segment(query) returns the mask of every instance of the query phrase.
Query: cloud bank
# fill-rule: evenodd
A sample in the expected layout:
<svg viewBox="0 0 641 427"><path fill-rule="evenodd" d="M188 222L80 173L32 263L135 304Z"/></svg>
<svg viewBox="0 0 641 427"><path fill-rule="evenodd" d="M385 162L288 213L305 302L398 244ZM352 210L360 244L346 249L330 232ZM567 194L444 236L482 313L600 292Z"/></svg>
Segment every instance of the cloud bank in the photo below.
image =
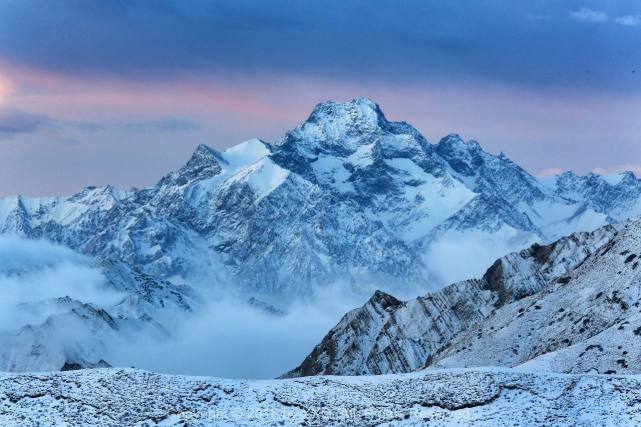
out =
<svg viewBox="0 0 641 427"><path fill-rule="evenodd" d="M205 304L193 314L183 312L159 312L157 317L169 331L169 336L160 336L154 328L126 330L120 335L108 333L97 336L92 334L90 319L85 324L78 316L56 317L57 327L45 329L49 335L43 339L51 361L56 364L52 369L59 369L69 355L75 358L73 348L82 347L80 354L89 354L93 359L87 361L95 364L101 358L116 366L133 366L159 372L241 378L273 378L296 366L347 311L362 304L369 295L351 293L348 287L338 285L319 290L313 301L292 304L284 314L273 314L248 303L246 299L218 289L216 293L202 295ZM125 296L111 288L101 271L88 259L70 250L45 241L26 240L15 236L0 236L0 361L16 350L11 346L21 346L20 351L28 353L30 346L36 342L23 342L14 334L26 325L41 325L52 317L66 313L71 308L48 302L54 298L67 297L107 310L114 316L112 309Z"/></svg>
<svg viewBox="0 0 641 427"><path fill-rule="evenodd" d="M70 250L45 241L26 240L18 237L3 235L0 238L0 330L15 329L27 324L36 324L45 321L48 316L56 312L53 306L45 305L42 310L25 310L25 305L65 296L100 307L110 306L118 301L122 295L109 288L102 273L92 265L90 260L77 254Z"/></svg>
<svg viewBox="0 0 641 427"><path fill-rule="evenodd" d="M230 378L270 379L276 377L297 366L330 329L335 325L346 312L364 303L366 299L333 287L325 289L318 294L313 302L298 303L289 307L285 315L273 315L247 304L246 300L228 296L212 298L207 307L190 319L184 319L172 333L172 337L164 342L142 338L133 346L128 346L114 356L113 363L117 365L130 366L161 372L177 374L206 375Z"/></svg>

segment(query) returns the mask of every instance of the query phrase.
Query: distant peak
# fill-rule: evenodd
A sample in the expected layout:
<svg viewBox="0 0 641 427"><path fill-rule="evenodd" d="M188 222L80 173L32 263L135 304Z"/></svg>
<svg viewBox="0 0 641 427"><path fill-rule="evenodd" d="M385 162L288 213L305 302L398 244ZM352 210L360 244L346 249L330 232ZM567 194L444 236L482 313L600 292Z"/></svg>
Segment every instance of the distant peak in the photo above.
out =
<svg viewBox="0 0 641 427"><path fill-rule="evenodd" d="M417 130L405 122L391 122L386 119L378 104L368 98L358 98L344 103L328 101L317 104L308 118L293 129L289 131L279 140L270 146L271 154L270 158L280 166L304 176L311 176L315 173L310 165L322 155L346 158L352 155L362 146L378 147L366 150L366 156L377 156L384 136L391 136L409 152L419 153L423 151L427 143ZM398 150L390 145L387 150ZM400 134L404 137L396 139Z"/></svg>
<svg viewBox="0 0 641 427"><path fill-rule="evenodd" d="M360 98L356 98L351 101L351 103L368 108L377 111L381 112L379 104L374 101L370 98L366 97L362 97Z"/></svg>
<svg viewBox="0 0 641 427"><path fill-rule="evenodd" d="M459 141L464 142L460 135L457 133L449 133L449 134L445 136L441 139L439 143L443 142L452 141Z"/></svg>
<svg viewBox="0 0 641 427"><path fill-rule="evenodd" d="M636 175L631 171L623 171L609 175L604 175L593 171L589 172L584 175L579 175L571 171L566 171L556 176L560 180L571 181L588 180L604 181L611 185L615 185L627 181L636 181L637 179Z"/></svg>
<svg viewBox="0 0 641 427"><path fill-rule="evenodd" d="M622 177L622 180L628 180L633 179L631 180L636 180L637 178L634 172L627 170L629 171L623 171L616 175L618 175Z"/></svg>
<svg viewBox="0 0 641 427"><path fill-rule="evenodd" d="M637 182L637 178L632 171L622 171L611 175L601 175L600 177L610 185L629 184Z"/></svg>
<svg viewBox="0 0 641 427"><path fill-rule="evenodd" d="M455 133L450 133L444 137L439 141L439 145L442 144L459 144L467 146L480 146L477 140L473 140L465 141L459 134Z"/></svg>
<svg viewBox="0 0 641 427"><path fill-rule="evenodd" d="M270 148L268 144L261 140L256 138L254 138L231 147L230 147L220 154L226 163L236 167L243 165L249 165L270 154Z"/></svg>
<svg viewBox="0 0 641 427"><path fill-rule="evenodd" d="M358 107L375 111L381 111L379 105L371 99L367 97L362 97L358 98L355 98L348 102L337 102L333 100L328 100L317 104L314 111L319 110L347 108L351 106L354 107Z"/></svg>

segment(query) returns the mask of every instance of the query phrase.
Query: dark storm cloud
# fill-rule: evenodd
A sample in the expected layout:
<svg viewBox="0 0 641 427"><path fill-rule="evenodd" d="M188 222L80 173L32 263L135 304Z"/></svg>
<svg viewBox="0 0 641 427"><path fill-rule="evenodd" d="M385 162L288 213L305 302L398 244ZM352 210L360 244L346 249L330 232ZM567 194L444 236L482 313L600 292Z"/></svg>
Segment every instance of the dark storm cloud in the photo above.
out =
<svg viewBox="0 0 641 427"><path fill-rule="evenodd" d="M47 115L35 114L18 110L0 110L0 139L8 139L19 134L28 134L37 132L41 128L52 126L54 122Z"/></svg>
<svg viewBox="0 0 641 427"><path fill-rule="evenodd" d="M234 78L271 74L305 75L323 78L375 81L495 81L536 88L543 87L589 90L636 91L641 89L639 74L631 71L641 68L641 26L631 25L641 11L641 4L632 0L616 2L582 1L441 1L331 1L315 2L285 1L142 1L23 0L0 2L0 58L32 67L73 75L116 77L144 81L188 76L198 80L212 76Z"/></svg>
<svg viewBox="0 0 641 427"><path fill-rule="evenodd" d="M33 113L15 109L0 110L0 140L9 139L20 134L34 134L43 129L53 130L74 129L91 133L111 128L123 130L127 132L173 132L197 130L201 126L190 120L175 118L168 118L146 121L132 121L121 123L117 123L107 126L92 122L60 120L43 114ZM77 145L77 140L60 140L66 143L70 141Z"/></svg>

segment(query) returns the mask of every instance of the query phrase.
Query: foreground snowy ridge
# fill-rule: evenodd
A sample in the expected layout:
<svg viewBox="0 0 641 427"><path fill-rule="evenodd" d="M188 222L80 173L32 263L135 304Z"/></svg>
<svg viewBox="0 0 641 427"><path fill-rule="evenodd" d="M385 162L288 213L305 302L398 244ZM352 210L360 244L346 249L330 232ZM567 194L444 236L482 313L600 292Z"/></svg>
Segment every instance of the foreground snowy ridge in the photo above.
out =
<svg viewBox="0 0 641 427"><path fill-rule="evenodd" d="M607 226L590 233L578 233L546 246L535 245L528 249L499 259L482 278L453 284L435 293L404 302L378 291L366 305L345 315L298 368L285 375L291 377L328 374L351 375L408 372L422 367L441 368L462 368L484 366L524 367L541 372L624 374L641 374L641 296L639 260L641 255L641 221L637 220L616 226Z"/></svg>
<svg viewBox="0 0 641 427"><path fill-rule="evenodd" d="M407 372L420 368L454 343L465 330L471 330L496 313L497 309L539 292L551 282L567 275L589 257L611 242L617 234L615 226L607 226L590 233L577 233L559 240L547 246L535 245L518 253L509 254L497 260L483 277L455 283L436 292L404 302L378 290L364 306L347 313L313 350L300 366L284 375L290 377L314 375L359 375ZM489 330L488 337L493 337L496 333Z"/></svg>
<svg viewBox="0 0 641 427"><path fill-rule="evenodd" d="M593 375L536 374L499 369L449 370L376 377L315 377L293 380L251 381L161 375L135 370L100 369L94 370L45 374L9 374L0 376L0 425L25 425L170 426L175 425L206 426L217 425L255 426L276 425L338 426L369 425L477 425L483 426L510 425L516 426L537 425L627 425L641 423L641 378Z"/></svg>

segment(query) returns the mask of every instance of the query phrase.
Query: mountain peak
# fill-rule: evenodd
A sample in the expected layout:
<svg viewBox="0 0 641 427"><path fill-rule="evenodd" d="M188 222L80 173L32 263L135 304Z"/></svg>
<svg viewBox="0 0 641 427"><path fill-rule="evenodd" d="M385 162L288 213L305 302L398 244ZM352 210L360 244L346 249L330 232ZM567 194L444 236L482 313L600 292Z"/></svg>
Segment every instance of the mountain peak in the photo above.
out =
<svg viewBox="0 0 641 427"><path fill-rule="evenodd" d="M636 183L638 180L635 174L631 171L623 171L614 175L608 176L604 176L604 179L608 180L608 182L612 185L625 184L629 184Z"/></svg>
<svg viewBox="0 0 641 427"><path fill-rule="evenodd" d="M396 308L403 303L391 295L380 290L376 290L373 294L368 301L368 304L374 307L379 307L385 310L392 308Z"/></svg>
<svg viewBox="0 0 641 427"><path fill-rule="evenodd" d="M373 144L378 140L380 135L388 133L409 134L415 138L422 138L415 129L404 123L388 122L380 108L375 102L368 98L359 98L343 103L332 101L327 101L317 104L308 118L294 129L286 133L284 137L274 144L272 158L276 163L301 175L306 176L311 173L309 163L315 161L320 154L332 155L338 157L346 157L354 153L360 146Z"/></svg>
<svg viewBox="0 0 641 427"><path fill-rule="evenodd" d="M201 162L203 161L211 163L226 162L218 151L204 144L199 144L193 153L189 161L190 162Z"/></svg>
<svg viewBox="0 0 641 427"><path fill-rule="evenodd" d="M599 183L604 183L612 186L616 186L624 184L636 184L638 180L634 173L630 171L624 171L610 175L602 175L594 172L590 172L584 175L579 175L571 171L566 171L554 177L557 185L566 187L572 185L589 185L594 187Z"/></svg>
<svg viewBox="0 0 641 427"><path fill-rule="evenodd" d="M378 128L384 127L388 122L378 104L368 98L357 98L345 103L340 103L333 101L327 101L317 104L305 123L313 124L321 127L330 134L345 133L350 130L356 130L362 132L372 131Z"/></svg>
<svg viewBox="0 0 641 427"><path fill-rule="evenodd" d="M477 167L483 163L483 157L484 151L478 142L474 140L466 141L462 139L457 133L451 133L441 139L435 148L439 155L443 157L452 167L456 171L465 175L473 175Z"/></svg>
<svg viewBox="0 0 641 427"><path fill-rule="evenodd" d="M450 133L441 139L437 145L440 151L449 152L455 152L483 151L478 141L472 140L465 141L459 134L455 133Z"/></svg>
<svg viewBox="0 0 641 427"><path fill-rule="evenodd" d="M176 185L181 186L191 182L210 178L222 172L221 164L228 163L218 151L204 144L199 144L185 165L175 172L173 172L161 179L159 186L168 185Z"/></svg>

